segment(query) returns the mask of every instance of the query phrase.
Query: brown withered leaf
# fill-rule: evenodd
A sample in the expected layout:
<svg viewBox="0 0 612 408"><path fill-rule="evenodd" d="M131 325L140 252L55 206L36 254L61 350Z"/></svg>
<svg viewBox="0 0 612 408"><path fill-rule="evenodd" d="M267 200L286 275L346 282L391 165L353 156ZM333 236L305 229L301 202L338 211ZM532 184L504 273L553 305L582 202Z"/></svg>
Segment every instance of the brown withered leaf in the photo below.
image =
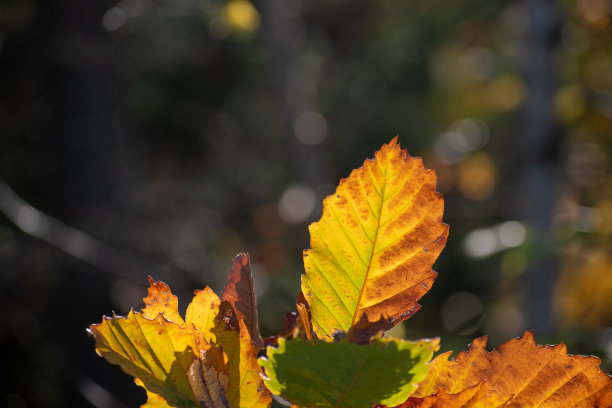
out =
<svg viewBox="0 0 612 408"><path fill-rule="evenodd" d="M476 339L466 352L461 352L452 360L448 360L452 351L437 356L430 364L427 376L420 384L416 392L400 407L409 408L442 407L446 408L493 407L587 408L612 406L612 378L599 369L599 358L567 354L564 344L552 346L539 346L535 343L532 332L527 332L520 338L512 339L490 352L485 351L486 337Z"/></svg>
<svg viewBox="0 0 612 408"><path fill-rule="evenodd" d="M449 227L442 222L444 201L436 189L436 174L424 168L421 159L409 156L394 139L375 153L374 159L365 161L362 167L352 171L348 178L341 180L335 193L324 200L322 218L309 226L311 248L303 253L305 273L302 277L302 290L310 308L313 329L318 338L328 341L348 336L351 341L363 343L380 330L387 330L414 314L421 307L417 302L430 288L436 276L432 266L445 245Z"/></svg>
<svg viewBox="0 0 612 408"><path fill-rule="evenodd" d="M283 323L283 327L278 335L265 338L264 341L264 347L270 346L274 347L278 346L278 339L280 338L289 339L299 337L310 341L314 339L311 322L308 304L305 299L302 292L299 292L296 301L297 312L286 312L285 318Z"/></svg>
<svg viewBox="0 0 612 408"><path fill-rule="evenodd" d="M257 350L261 349L263 342L259 329L256 295L255 296L254 284L250 264L249 254L239 253L232 262L232 266L229 274L228 281L222 292L222 299L229 302L232 306L237 316L244 321Z"/></svg>

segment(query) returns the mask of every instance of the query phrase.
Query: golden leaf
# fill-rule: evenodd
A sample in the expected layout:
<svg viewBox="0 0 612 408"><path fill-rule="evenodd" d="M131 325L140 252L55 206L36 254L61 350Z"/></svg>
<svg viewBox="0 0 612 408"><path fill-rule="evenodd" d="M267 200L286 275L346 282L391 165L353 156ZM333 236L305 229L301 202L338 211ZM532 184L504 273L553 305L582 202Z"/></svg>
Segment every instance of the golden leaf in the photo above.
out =
<svg viewBox="0 0 612 408"><path fill-rule="evenodd" d="M219 311L219 306L221 301L217 295L208 287L206 287L202 290L196 290L192 301L188 306L186 312L186 324L193 324L197 331L202 334L208 343L212 343L215 338L212 332L214 325L214 320Z"/></svg>
<svg viewBox="0 0 612 408"><path fill-rule="evenodd" d="M216 346L222 347L223 351L227 354L229 382L227 397L231 408L262 407L268 407L271 403L271 394L264 385L261 368L257 362L257 352L251 338L248 330L243 320L238 318L231 304L227 301L223 301L220 306L219 313L215 319L215 326L213 330L216 337Z"/></svg>
<svg viewBox="0 0 612 408"><path fill-rule="evenodd" d="M389 329L414 314L421 307L417 302L430 288L436 276L432 266L447 241L448 226L442 222L443 199L436 191L436 177L433 171L425 169L420 158L414 158L401 149L396 138L380 149L372 160L366 160L361 168L352 171L349 177L341 181L335 193L324 200L322 217L319 221L310 225L311 249L304 251L305 275L302 275L302 290L310 306L313 330L319 338L329 341L347 334L352 341L364 342L376 331Z"/></svg>

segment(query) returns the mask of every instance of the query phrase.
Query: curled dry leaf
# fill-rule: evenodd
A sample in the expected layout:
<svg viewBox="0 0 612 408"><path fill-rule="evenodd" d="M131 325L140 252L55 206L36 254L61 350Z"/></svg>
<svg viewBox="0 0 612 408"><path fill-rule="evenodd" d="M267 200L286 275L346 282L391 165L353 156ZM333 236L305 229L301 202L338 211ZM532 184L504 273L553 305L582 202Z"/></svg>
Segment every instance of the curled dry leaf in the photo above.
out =
<svg viewBox="0 0 612 408"><path fill-rule="evenodd" d="M228 382L229 380L227 363L221 347L212 347L205 351L201 351L199 360L195 359L189 367L188 373L188 377L191 387L198 402L205 407L220 408L229 408L229 404L227 398Z"/></svg>
<svg viewBox="0 0 612 408"><path fill-rule="evenodd" d="M537 346L531 332L527 332L520 338L510 340L491 352L485 351L486 337L476 339L466 352L461 352L452 360L448 360L452 352L447 352L436 357L429 366L427 377L420 383L416 392L400 407L404 408L413 407L441 407L448 408L471 407L518 407L565 408L574 407L587 408L612 406L612 378L599 369L599 358L567 354L565 345L561 344L554 346Z"/></svg>
<svg viewBox="0 0 612 408"><path fill-rule="evenodd" d="M265 338L264 343L265 347L271 346L275 347L278 346L278 338L290 339L299 337L310 341L314 339L314 335L312 329L310 314L308 304L304 297L302 292L299 292L296 301L297 312L286 312L285 318L283 323L283 327L278 335Z"/></svg>
<svg viewBox="0 0 612 408"><path fill-rule="evenodd" d="M328 341L348 336L351 341L366 342L370 336L380 330L387 330L414 314L421 307L417 302L430 288L436 276L432 266L446 243L449 226L442 222L444 201L436 189L436 177L433 171L425 169L420 158L413 158L400 148L396 138L376 152L374 159L365 161L362 167L352 171L349 177L341 181L335 193L324 200L322 218L309 226L312 247L304 252L305 275L302 275L302 290L310 307L313 330L319 338Z"/></svg>

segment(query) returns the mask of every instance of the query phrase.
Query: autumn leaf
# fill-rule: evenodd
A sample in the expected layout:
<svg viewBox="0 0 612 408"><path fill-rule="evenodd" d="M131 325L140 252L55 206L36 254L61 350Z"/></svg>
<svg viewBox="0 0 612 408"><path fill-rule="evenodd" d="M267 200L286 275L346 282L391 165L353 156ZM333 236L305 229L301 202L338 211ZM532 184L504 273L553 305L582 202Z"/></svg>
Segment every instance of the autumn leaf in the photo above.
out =
<svg viewBox="0 0 612 408"><path fill-rule="evenodd" d="M244 321L257 350L261 349L263 345L263 340L259 332L259 328L256 298L250 264L249 254L239 253L232 262L232 267L230 271L228 281L222 292L222 298L231 304L238 317Z"/></svg>
<svg viewBox="0 0 612 408"><path fill-rule="evenodd" d="M335 193L324 200L322 217L319 221L310 225L311 249L304 251L305 275L302 275L302 290L310 307L313 330L319 338L328 341L347 335L352 341L363 342L379 330L387 330L414 314L421 307L417 302L430 288L436 276L432 266L446 243L448 226L442 222L443 199L436 191L436 177L433 171L424 169L421 159L412 157L400 147L396 138L380 149L372 160L366 160L361 168L352 171L349 177L341 181Z"/></svg>
<svg viewBox="0 0 612 408"><path fill-rule="evenodd" d="M161 312L166 320L176 323L181 326L184 325L184 320L180 315L178 309L178 298L172 294L168 285L161 281L156 281L151 277L149 276L149 281L148 296L142 300L146 306L142 311L143 317L150 319L155 319Z"/></svg>
<svg viewBox="0 0 612 408"><path fill-rule="evenodd" d="M275 394L298 406L307 407L365 408L380 403L392 406L404 401L416 388L415 384L423 379L427 371L427 364L438 347L438 339L414 342L392 339L377 339L367 345L359 345L345 341L330 343L320 341L310 342L299 339L289 340L279 337L278 348L268 347L267 358L260 358L259 363L266 370L266 386Z"/></svg>
<svg viewBox="0 0 612 408"><path fill-rule="evenodd" d="M190 366L188 372L189 381L197 401L203 406L213 408L230 408L227 398L227 393L229 386L229 382L228 365L226 360L226 356L221 347L214 346L206 350L200 350L200 360L194 360Z"/></svg>
<svg viewBox="0 0 612 408"><path fill-rule="evenodd" d="M197 331L202 334L202 335L208 343L212 343L216 339L212 331L214 324L214 320L218 313L221 301L217 295L208 287L206 287L202 290L196 290L192 301L188 306L186 312L186 324L193 324Z"/></svg>
<svg viewBox="0 0 612 408"><path fill-rule="evenodd" d="M216 337L216 345L222 347L223 351L227 354L228 364L229 386L227 392L227 398L231 408L246 407L268 407L271 402L271 393L265 388L261 374L261 370L257 362L257 351L252 341L248 330L243 320L238 318L231 304L227 301L223 301L220 306L218 314L214 321L213 333Z"/></svg>
<svg viewBox="0 0 612 408"><path fill-rule="evenodd" d="M520 338L510 340L491 352L485 351L486 337L479 338L474 341L467 352L461 352L452 360L448 360L452 352L447 352L436 357L429 366L428 374L415 393L400 407L409 408L441 407L448 408L471 407L538 407L543 408L590 407L612 407L612 378L599 369L600 359L593 357L567 355L565 346L561 344L554 346L539 346L535 344L532 332L527 332Z"/></svg>
<svg viewBox="0 0 612 408"><path fill-rule="evenodd" d="M102 323L89 326L96 343L96 352L110 363L119 365L126 373L139 379L147 390L166 399L171 406L198 407L187 377L187 371L190 365L198 355L197 335L194 326L183 327L167 320L160 314L152 320L145 318L142 314L131 311L127 317L104 317Z"/></svg>
<svg viewBox="0 0 612 408"><path fill-rule="evenodd" d="M135 378L134 381L137 385L145 389L147 396L147 400L145 404L141 405L141 408L168 408L172 407L168 403L165 398L148 390L144 384L139 378Z"/></svg>
<svg viewBox="0 0 612 408"><path fill-rule="evenodd" d="M223 403L224 394L228 387L226 362L218 363L221 349L210 345L215 338L212 329L219 310L220 300L209 287L197 292L188 308L185 321L178 312L178 299L171 291L167 284L149 278L150 285L147 297L143 299L145 306L141 313L131 311L127 317L104 317L102 323L91 325L89 330L96 342L96 352L110 362L118 365L127 373L135 377L136 384L146 389L148 400L144 407L188 406L205 406L211 408L223 408L228 406Z"/></svg>

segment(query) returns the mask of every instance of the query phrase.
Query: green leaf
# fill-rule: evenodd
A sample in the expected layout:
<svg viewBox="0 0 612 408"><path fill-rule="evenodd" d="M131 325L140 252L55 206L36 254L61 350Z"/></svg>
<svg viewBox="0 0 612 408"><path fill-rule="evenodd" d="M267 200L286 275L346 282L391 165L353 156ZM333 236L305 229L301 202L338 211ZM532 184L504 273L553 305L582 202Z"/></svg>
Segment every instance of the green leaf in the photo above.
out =
<svg viewBox="0 0 612 408"><path fill-rule="evenodd" d="M278 348L267 348L267 358L260 358L259 363L266 371L266 386L275 394L294 404L305 407L367 408L377 404L394 406L404 402L427 373L427 364L439 346L438 339L411 342L395 339L376 339L367 345L360 345L344 341L332 343L317 341L313 343L297 339L289 341L279 337Z"/></svg>

